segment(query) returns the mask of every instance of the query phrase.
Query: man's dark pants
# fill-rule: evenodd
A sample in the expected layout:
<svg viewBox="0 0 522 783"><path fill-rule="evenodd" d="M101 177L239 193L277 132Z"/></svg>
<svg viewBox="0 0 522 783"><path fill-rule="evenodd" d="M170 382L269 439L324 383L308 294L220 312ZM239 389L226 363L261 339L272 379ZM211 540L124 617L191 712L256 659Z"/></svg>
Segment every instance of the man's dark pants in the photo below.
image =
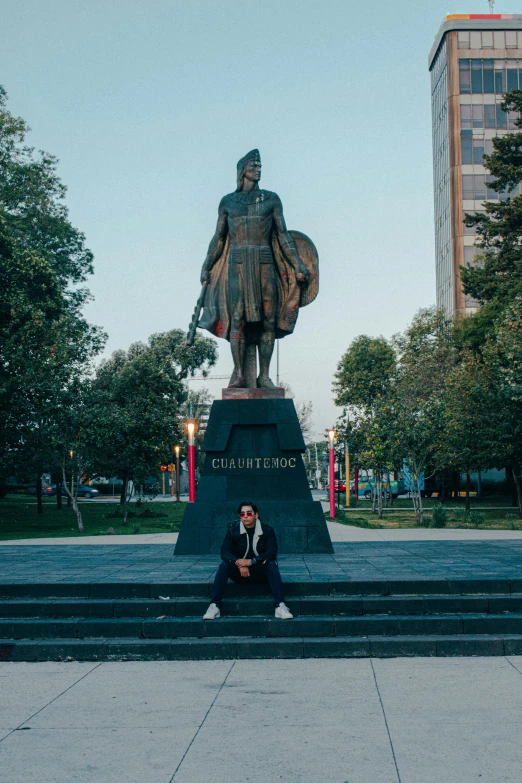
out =
<svg viewBox="0 0 522 783"><path fill-rule="evenodd" d="M274 602L276 607L282 602L284 602L284 590L282 581L276 561L271 561L265 564L257 564L248 567L250 573L250 577L241 577L239 568L235 564L222 561L216 574L212 591L211 602L219 606L223 597L227 582L229 578L237 584L258 584L269 583L274 598Z"/></svg>

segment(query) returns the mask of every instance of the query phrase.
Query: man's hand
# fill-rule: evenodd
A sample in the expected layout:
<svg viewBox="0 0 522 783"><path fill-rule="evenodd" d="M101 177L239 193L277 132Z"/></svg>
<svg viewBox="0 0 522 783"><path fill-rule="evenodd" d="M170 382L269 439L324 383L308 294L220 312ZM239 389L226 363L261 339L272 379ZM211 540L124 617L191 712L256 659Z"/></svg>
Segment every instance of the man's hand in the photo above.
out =
<svg viewBox="0 0 522 783"><path fill-rule="evenodd" d="M296 279L299 283L300 282L308 281L309 277L309 273L306 267L302 264L301 264L296 271Z"/></svg>
<svg viewBox="0 0 522 783"><path fill-rule="evenodd" d="M245 577L246 578L250 576L250 572L248 567L244 566L243 566L239 568L239 569L241 577Z"/></svg>
<svg viewBox="0 0 522 783"><path fill-rule="evenodd" d="M200 278L201 286L205 283L209 283L210 279L210 274L209 270L205 267L203 267L201 273Z"/></svg>
<svg viewBox="0 0 522 783"><path fill-rule="evenodd" d="M252 565L252 560L246 559L237 559L239 560L235 561L235 565L239 568L244 567L248 567Z"/></svg>

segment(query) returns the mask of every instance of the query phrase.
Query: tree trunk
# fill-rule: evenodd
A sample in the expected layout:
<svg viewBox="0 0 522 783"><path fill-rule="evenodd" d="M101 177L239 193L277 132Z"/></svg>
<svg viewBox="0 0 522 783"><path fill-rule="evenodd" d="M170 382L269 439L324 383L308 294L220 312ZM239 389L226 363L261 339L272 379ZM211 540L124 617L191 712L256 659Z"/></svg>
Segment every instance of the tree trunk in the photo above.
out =
<svg viewBox="0 0 522 783"><path fill-rule="evenodd" d="M372 477L373 480L371 484L371 488L372 508L372 513L376 513L376 482L376 472Z"/></svg>
<svg viewBox="0 0 522 783"><path fill-rule="evenodd" d="M412 480L412 496L415 512L417 526L423 526L423 513L424 511L422 503L422 490L420 489L419 472L416 467L414 461L410 459L408 462L414 469L410 468L410 473Z"/></svg>
<svg viewBox="0 0 522 783"><path fill-rule="evenodd" d="M377 475L377 489L378 495L377 499L378 505L378 517L381 521L383 514L383 495L382 491L383 487L382 477L382 473L380 470Z"/></svg>
<svg viewBox="0 0 522 783"><path fill-rule="evenodd" d="M439 499L441 503L444 503L445 499L445 472L443 469L441 477L441 485L440 495Z"/></svg>
<svg viewBox="0 0 522 783"><path fill-rule="evenodd" d="M513 471L514 475L514 479L516 487L518 504L519 516L522 517L522 478L520 468Z"/></svg>
<svg viewBox="0 0 522 783"><path fill-rule="evenodd" d="M466 512L470 512L470 473L466 471L466 482L465 489L466 493L465 504L465 508Z"/></svg>
<svg viewBox="0 0 522 783"><path fill-rule="evenodd" d="M57 510L62 510L63 506L62 501L62 487L61 480L57 478L56 485L56 492Z"/></svg>
<svg viewBox="0 0 522 783"><path fill-rule="evenodd" d="M36 481L36 487L37 509L37 514L43 514L42 491L42 484L41 475L39 474Z"/></svg>
<svg viewBox="0 0 522 783"><path fill-rule="evenodd" d="M515 479L513 470L511 466L506 466L506 475L508 487L511 493L511 506L518 506L518 498L517 487Z"/></svg>
<svg viewBox="0 0 522 783"><path fill-rule="evenodd" d="M126 471L123 475L122 480L122 486L120 496L120 505L125 505L126 501L127 487L128 479Z"/></svg>
<svg viewBox="0 0 522 783"><path fill-rule="evenodd" d="M65 468L66 467L62 466L63 485L66 491L69 500L72 506L75 513L77 519L77 523L79 532L84 533L84 527L81 512L78 506L77 500L77 496L71 494L69 486L67 484L65 473ZM78 489L79 480L76 483L76 492Z"/></svg>

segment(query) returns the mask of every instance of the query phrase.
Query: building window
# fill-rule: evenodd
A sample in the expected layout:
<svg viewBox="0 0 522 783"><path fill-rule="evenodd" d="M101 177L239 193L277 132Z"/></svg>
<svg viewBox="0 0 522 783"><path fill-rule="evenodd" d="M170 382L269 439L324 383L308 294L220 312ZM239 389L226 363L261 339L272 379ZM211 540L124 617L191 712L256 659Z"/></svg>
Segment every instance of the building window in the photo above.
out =
<svg viewBox="0 0 522 783"><path fill-rule="evenodd" d="M493 31L482 31L482 48L493 48Z"/></svg>
<svg viewBox="0 0 522 783"><path fill-rule="evenodd" d="M462 164L465 165L473 163L473 147L472 130L461 130L461 146Z"/></svg>
<svg viewBox="0 0 522 783"><path fill-rule="evenodd" d="M496 127L499 129L507 129L507 114L502 109L500 104L495 104L496 114Z"/></svg>
<svg viewBox="0 0 522 783"><path fill-rule="evenodd" d="M461 127L462 129L467 128L472 128L471 115L471 104L461 104L460 109Z"/></svg>
<svg viewBox="0 0 522 783"><path fill-rule="evenodd" d="M473 246L464 246L464 261L466 265L473 264L475 257L477 253L477 248Z"/></svg>
<svg viewBox="0 0 522 783"><path fill-rule="evenodd" d="M473 175L462 175L462 186L463 200L474 200L474 188Z"/></svg>
<svg viewBox="0 0 522 783"><path fill-rule="evenodd" d="M484 128L489 129L508 130L516 130L517 127L515 123L519 116L517 112L509 112L509 114L503 111L500 104L461 104L460 109L460 120L461 130L473 128L478 129Z"/></svg>
<svg viewBox="0 0 522 783"><path fill-rule="evenodd" d="M472 122L473 128L484 128L484 105L480 104L473 104L472 107Z"/></svg>
<svg viewBox="0 0 522 783"><path fill-rule="evenodd" d="M494 73L493 66L493 60L484 60L483 63L483 76L484 94L493 94L495 91Z"/></svg>
<svg viewBox="0 0 522 783"><path fill-rule="evenodd" d="M504 31L495 31L494 34L494 48L497 49L504 49L505 47L505 40Z"/></svg>
<svg viewBox="0 0 522 783"><path fill-rule="evenodd" d="M484 127L488 129L492 129L496 128L496 113L494 104L486 104L484 107L484 117L485 123Z"/></svg>
<svg viewBox="0 0 522 783"><path fill-rule="evenodd" d="M481 31L470 31L470 49L481 49Z"/></svg>
<svg viewBox="0 0 522 783"><path fill-rule="evenodd" d="M484 140L479 138L473 138L472 134L472 130L461 130L461 143L462 163L463 165L472 164L483 164L484 146Z"/></svg>
<svg viewBox="0 0 522 783"><path fill-rule="evenodd" d="M483 93L482 66L482 60L471 60L471 93Z"/></svg>
<svg viewBox="0 0 522 783"><path fill-rule="evenodd" d="M459 31L458 34L458 48L470 49L469 48L469 31Z"/></svg>
<svg viewBox="0 0 522 783"><path fill-rule="evenodd" d="M506 48L517 48L517 32L511 30L509 31L505 31Z"/></svg>
<svg viewBox="0 0 522 783"><path fill-rule="evenodd" d="M495 70L494 74L495 78L495 92L498 94L504 94L506 91L506 72L503 68L502 70Z"/></svg>
<svg viewBox="0 0 522 783"><path fill-rule="evenodd" d="M519 67L520 61L516 59L509 60L475 59L459 59L459 77L461 94L491 94L504 95L508 90L522 88L522 68Z"/></svg>
<svg viewBox="0 0 522 783"><path fill-rule="evenodd" d="M460 94L469 94L471 91L470 60L459 60L459 67L460 89Z"/></svg>
<svg viewBox="0 0 522 783"><path fill-rule="evenodd" d="M509 91L513 89L518 89L519 84L518 75L518 69L514 68L507 68L507 90Z"/></svg>

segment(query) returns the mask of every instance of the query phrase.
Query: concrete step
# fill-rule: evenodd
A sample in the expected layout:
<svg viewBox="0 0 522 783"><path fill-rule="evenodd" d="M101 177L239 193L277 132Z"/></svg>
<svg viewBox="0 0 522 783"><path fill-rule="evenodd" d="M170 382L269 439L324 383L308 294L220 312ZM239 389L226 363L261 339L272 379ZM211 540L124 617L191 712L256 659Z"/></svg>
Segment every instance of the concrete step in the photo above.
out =
<svg viewBox="0 0 522 783"><path fill-rule="evenodd" d="M522 612L522 595L473 595L363 596L349 597L336 595L291 597L286 601L294 616L313 616L320 615L347 616L391 614L395 615L468 614L497 614ZM64 598L5 599L0 601L0 618L104 618L119 617L156 618L160 616L201 618L208 606L209 598L172 598L168 600L135 598L124 599ZM268 617L273 615L273 601L268 595L224 599L222 606L222 615L232 617Z"/></svg>
<svg viewBox="0 0 522 783"><path fill-rule="evenodd" d="M122 618L4 618L0 620L0 639L43 639L58 638L79 639L104 638L155 639L249 637L253 638L304 637L365 637L372 636L490 634L522 634L522 612L512 614L420 615L304 616L285 621L270 617L223 617L213 622L194 617Z"/></svg>
<svg viewBox="0 0 522 783"><path fill-rule="evenodd" d="M293 582L286 580L285 587L287 598L319 596L388 596L499 595L522 594L522 579L436 579L429 578L416 580L322 581ZM89 598L93 599L148 598L156 599L162 596L172 598L206 598L210 596L211 584L207 582L197 582L178 579L174 582L160 583L134 582L54 582L35 582L0 584L0 599L19 598ZM227 588L226 598L257 597L267 596L267 589L264 585L240 586L230 584Z"/></svg>
<svg viewBox="0 0 522 783"><path fill-rule="evenodd" d="M118 638L69 639L51 638L39 641L27 640L0 640L0 661L46 661L71 660L90 661L113 660L177 660L336 657L476 656L518 655L522 653L522 634L500 634L435 635L395 636L372 635L367 637L344 636L330 637L289 637L269 638L229 637L197 639L140 639Z"/></svg>

